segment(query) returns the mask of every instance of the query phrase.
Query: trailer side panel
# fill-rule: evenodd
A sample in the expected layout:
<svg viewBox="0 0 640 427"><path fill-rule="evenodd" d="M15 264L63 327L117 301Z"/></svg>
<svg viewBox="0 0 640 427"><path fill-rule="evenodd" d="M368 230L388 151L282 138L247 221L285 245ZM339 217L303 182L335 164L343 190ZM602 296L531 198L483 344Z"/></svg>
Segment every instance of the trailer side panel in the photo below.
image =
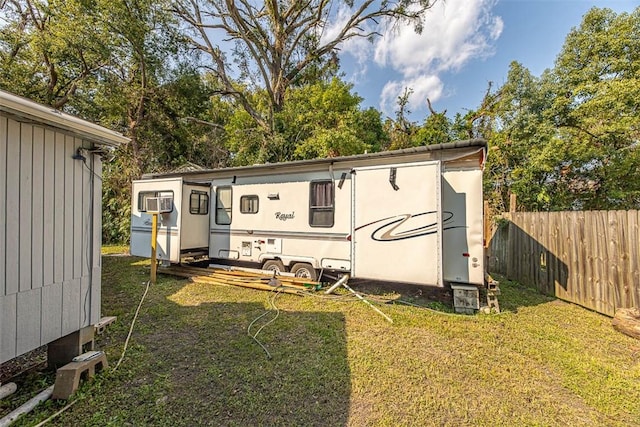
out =
<svg viewBox="0 0 640 427"><path fill-rule="evenodd" d="M450 282L475 284L481 286L484 282L483 214L482 171L478 169L462 169L443 172L442 183L443 237L443 258L444 280Z"/></svg>
<svg viewBox="0 0 640 427"><path fill-rule="evenodd" d="M353 263L352 272L355 277L441 286L440 169L440 162L378 167L355 170L353 197L354 216L352 241L353 253Z"/></svg>

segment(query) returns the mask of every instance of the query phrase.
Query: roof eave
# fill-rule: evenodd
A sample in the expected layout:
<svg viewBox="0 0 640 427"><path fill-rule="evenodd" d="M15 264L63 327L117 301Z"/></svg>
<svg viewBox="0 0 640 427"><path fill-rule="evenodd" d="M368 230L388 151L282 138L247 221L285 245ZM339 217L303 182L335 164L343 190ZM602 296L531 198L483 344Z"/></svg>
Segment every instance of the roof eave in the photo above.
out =
<svg viewBox="0 0 640 427"><path fill-rule="evenodd" d="M0 90L0 111L40 123L49 125L77 135L81 137L92 141L104 147L115 148L121 144L129 142L129 138L103 127L44 105L35 102L8 92Z"/></svg>

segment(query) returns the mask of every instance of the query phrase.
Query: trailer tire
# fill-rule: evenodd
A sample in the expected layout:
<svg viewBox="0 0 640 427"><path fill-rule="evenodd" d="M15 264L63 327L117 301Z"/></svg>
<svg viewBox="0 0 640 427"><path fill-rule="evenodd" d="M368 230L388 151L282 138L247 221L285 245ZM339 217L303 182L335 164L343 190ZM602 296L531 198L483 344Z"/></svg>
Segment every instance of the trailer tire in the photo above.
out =
<svg viewBox="0 0 640 427"><path fill-rule="evenodd" d="M263 270L267 270L275 272L277 274L281 273L286 271L284 264L279 260L268 260L266 261L265 261L262 267Z"/></svg>
<svg viewBox="0 0 640 427"><path fill-rule="evenodd" d="M317 273L313 266L307 263L297 263L292 266L291 271L296 277L308 279L312 281L317 281Z"/></svg>

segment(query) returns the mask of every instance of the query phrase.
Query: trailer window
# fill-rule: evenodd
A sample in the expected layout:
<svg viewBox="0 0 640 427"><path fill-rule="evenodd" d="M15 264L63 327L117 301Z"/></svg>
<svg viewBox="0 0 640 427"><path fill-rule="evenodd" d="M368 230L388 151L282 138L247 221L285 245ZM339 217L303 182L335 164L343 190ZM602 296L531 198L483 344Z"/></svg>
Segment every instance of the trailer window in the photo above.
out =
<svg viewBox="0 0 640 427"><path fill-rule="evenodd" d="M218 187L216 191L216 224L223 225L227 225L231 224L232 214L232 187Z"/></svg>
<svg viewBox="0 0 640 427"><path fill-rule="evenodd" d="M257 195L250 195L246 196L241 196L240 201L240 212L244 214L253 214L258 213L259 205L259 199Z"/></svg>
<svg viewBox="0 0 640 427"><path fill-rule="evenodd" d="M333 181L328 180L326 181L315 181L310 183L309 225L313 227L332 227L334 223L334 194Z"/></svg>
<svg viewBox="0 0 640 427"><path fill-rule="evenodd" d="M203 191L192 190L190 195L190 199L189 210L190 214L199 215L204 215L208 214L209 201L209 197L207 192Z"/></svg>
<svg viewBox="0 0 640 427"><path fill-rule="evenodd" d="M146 212L146 205L147 205L146 201L148 198L159 197L171 197L173 200L173 195L174 195L173 191L143 191L138 193L138 202L137 207L139 212ZM172 208L173 211L173 205Z"/></svg>

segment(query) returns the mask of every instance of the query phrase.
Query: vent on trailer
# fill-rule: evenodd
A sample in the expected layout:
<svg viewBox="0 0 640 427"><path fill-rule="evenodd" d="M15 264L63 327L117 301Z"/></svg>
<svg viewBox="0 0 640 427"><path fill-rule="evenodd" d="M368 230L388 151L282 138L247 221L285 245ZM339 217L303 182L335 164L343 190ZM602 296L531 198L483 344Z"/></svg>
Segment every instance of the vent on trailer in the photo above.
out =
<svg viewBox="0 0 640 427"><path fill-rule="evenodd" d="M167 213L173 210L173 197L162 196L164 197L150 197L146 199L146 213Z"/></svg>

